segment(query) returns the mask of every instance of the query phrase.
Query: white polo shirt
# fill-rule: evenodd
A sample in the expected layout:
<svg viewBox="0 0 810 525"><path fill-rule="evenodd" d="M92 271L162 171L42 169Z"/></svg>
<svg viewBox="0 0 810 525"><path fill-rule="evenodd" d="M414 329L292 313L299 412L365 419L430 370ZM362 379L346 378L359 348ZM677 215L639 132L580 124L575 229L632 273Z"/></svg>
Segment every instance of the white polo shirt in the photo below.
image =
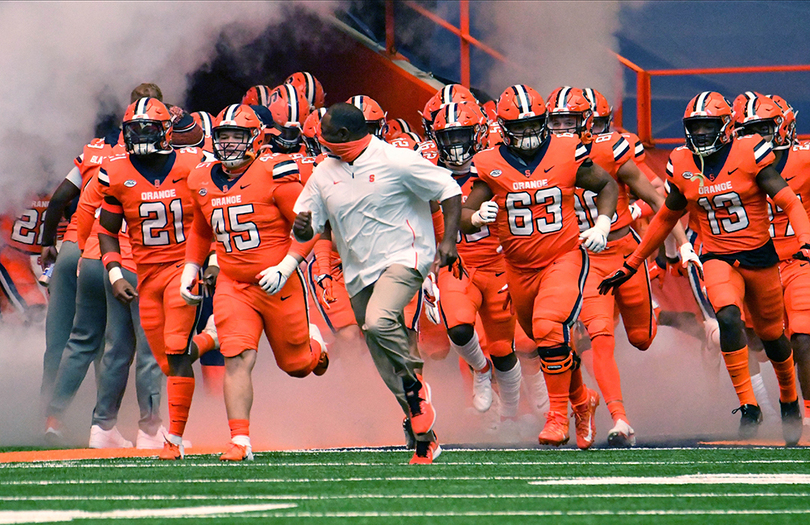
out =
<svg viewBox="0 0 810 525"><path fill-rule="evenodd" d="M316 234L322 232L326 221L330 222L333 240L341 257L346 288L350 296L354 296L367 286L376 282L384 270L393 264L399 264L416 269L421 275L426 276L435 256L436 247L429 201L441 201L460 194L460 187L452 178L448 170L434 165L415 151L398 148L373 137L367 148L351 165L331 156L316 167L294 206L295 213L312 211L312 226Z"/></svg>

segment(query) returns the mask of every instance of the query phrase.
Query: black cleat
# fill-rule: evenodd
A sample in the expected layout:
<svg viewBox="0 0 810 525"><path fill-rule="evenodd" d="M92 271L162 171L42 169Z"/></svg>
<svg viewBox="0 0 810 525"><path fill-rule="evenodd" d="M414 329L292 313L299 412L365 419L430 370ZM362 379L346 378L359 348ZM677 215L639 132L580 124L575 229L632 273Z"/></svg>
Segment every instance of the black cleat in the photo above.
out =
<svg viewBox="0 0 810 525"><path fill-rule="evenodd" d="M783 436L786 442L786 446L796 446L801 438L803 426L803 422L798 399L789 403L784 403L780 401L782 424Z"/></svg>
<svg viewBox="0 0 810 525"><path fill-rule="evenodd" d="M763 419L761 410L758 405L746 404L732 411L732 415L738 412L741 412L741 416L739 430L739 435L741 439L751 439L755 437L758 431L759 426Z"/></svg>

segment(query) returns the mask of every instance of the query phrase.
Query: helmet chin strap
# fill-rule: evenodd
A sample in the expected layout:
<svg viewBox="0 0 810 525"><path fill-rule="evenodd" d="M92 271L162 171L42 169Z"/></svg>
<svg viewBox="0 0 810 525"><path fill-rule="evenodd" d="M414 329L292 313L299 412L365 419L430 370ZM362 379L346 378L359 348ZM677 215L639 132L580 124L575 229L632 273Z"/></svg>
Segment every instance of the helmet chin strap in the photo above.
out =
<svg viewBox="0 0 810 525"><path fill-rule="evenodd" d="M447 164L447 168L454 174L452 175L458 176L467 174L470 170L470 166L472 162L472 158L471 158L460 165L455 165Z"/></svg>

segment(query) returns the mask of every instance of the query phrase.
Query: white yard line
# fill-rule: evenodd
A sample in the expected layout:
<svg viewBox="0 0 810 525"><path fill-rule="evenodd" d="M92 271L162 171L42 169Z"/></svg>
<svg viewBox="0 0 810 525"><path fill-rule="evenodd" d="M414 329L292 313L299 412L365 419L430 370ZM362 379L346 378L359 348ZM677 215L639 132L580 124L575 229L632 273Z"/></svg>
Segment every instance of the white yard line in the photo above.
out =
<svg viewBox="0 0 810 525"><path fill-rule="evenodd" d="M528 483L532 485L622 485L682 485L693 484L706 485L729 484L766 485L776 484L805 485L810 484L810 475L800 474L722 474L694 474L670 476L650 476L624 477L620 476L608 477L568 477L564 478L558 477L540 478Z"/></svg>
<svg viewBox="0 0 810 525"><path fill-rule="evenodd" d="M0 511L0 524L42 523L55 522L69 522L75 519L102 519L106 520L127 519L182 518L209 518L227 516L238 514L265 512L271 510L294 508L295 504L284 503L248 505L188 507L160 509L133 509L109 511L53 510L18 511Z"/></svg>

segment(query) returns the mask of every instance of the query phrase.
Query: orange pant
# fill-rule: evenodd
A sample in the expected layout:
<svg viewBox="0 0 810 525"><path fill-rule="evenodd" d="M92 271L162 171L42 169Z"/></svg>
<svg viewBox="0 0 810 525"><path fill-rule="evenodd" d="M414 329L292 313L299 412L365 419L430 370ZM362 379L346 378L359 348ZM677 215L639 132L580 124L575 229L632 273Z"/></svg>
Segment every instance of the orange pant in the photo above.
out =
<svg viewBox="0 0 810 525"><path fill-rule="evenodd" d="M168 264L162 267L150 266L145 272L141 267L138 272L139 282L138 286L140 319L149 344L158 363L167 376L169 371L166 354L179 355L188 352L191 335L198 313L197 307L186 304L179 293L183 264Z"/></svg>
<svg viewBox="0 0 810 525"><path fill-rule="evenodd" d="M735 267L723 261L712 259L703 264L707 293L710 301L716 311L726 306L736 305L742 313L745 304L750 314L750 320L756 334L764 341L773 341L783 334L783 318L784 308L782 288L777 265L766 268L749 268Z"/></svg>
<svg viewBox="0 0 810 525"><path fill-rule="evenodd" d="M602 335L614 336L614 299L622 318L629 341L636 347L642 350L649 348L658 328L652 306L652 293L646 263L631 279L620 286L614 295L599 295L598 286L603 280L617 269L622 267L625 258L633 252L639 243L631 233L622 238L610 242L605 250L597 254L589 254L590 267L583 295L583 305L580 317L592 338Z"/></svg>
<svg viewBox="0 0 810 525"><path fill-rule="evenodd" d="M318 310L322 317L333 333L337 332L343 328L357 324L351 306L349 297L345 287L342 271L332 271L332 295L337 301L327 304L323 298L323 290L315 282L313 269L315 262L314 259L307 265L307 280L312 294L317 304Z"/></svg>
<svg viewBox="0 0 810 525"><path fill-rule="evenodd" d="M538 347L552 347L571 344L570 330L577 318L581 309L583 288L588 274L588 255L584 248L578 248L560 256L547 266L532 272L518 272L511 268L507 268L507 278L518 321L523 329Z"/></svg>
<svg viewBox="0 0 810 525"><path fill-rule="evenodd" d="M0 251L0 287L8 302L14 309L21 313L25 313L30 307L36 305L44 307L47 303L45 295L37 280L39 275L35 274L31 261L33 255L10 247L3 247Z"/></svg>
<svg viewBox="0 0 810 525"><path fill-rule="evenodd" d="M484 350L490 355L502 357L508 355L512 350L515 331L516 319L509 307L505 308L506 293L501 290L507 283L505 272L494 272L475 268L469 269L469 276L465 275L461 280L457 279L444 267L439 274L438 281L441 297L441 312L447 329L462 325L475 325L476 314L480 315L486 343Z"/></svg>
<svg viewBox="0 0 810 525"><path fill-rule="evenodd" d="M804 334L810 334L810 263L798 260L791 259L786 261L780 261L779 268L783 291L787 325L787 331L789 336L795 333Z"/></svg>
<svg viewBox="0 0 810 525"><path fill-rule="evenodd" d="M226 357L234 357L249 349L257 350L262 331L266 334L278 367L290 375L305 375L313 369L320 355L320 349L315 356L310 348L309 325L303 275L297 270L276 295L267 295L258 285L233 281L221 272L214 297L214 315L222 354Z"/></svg>

